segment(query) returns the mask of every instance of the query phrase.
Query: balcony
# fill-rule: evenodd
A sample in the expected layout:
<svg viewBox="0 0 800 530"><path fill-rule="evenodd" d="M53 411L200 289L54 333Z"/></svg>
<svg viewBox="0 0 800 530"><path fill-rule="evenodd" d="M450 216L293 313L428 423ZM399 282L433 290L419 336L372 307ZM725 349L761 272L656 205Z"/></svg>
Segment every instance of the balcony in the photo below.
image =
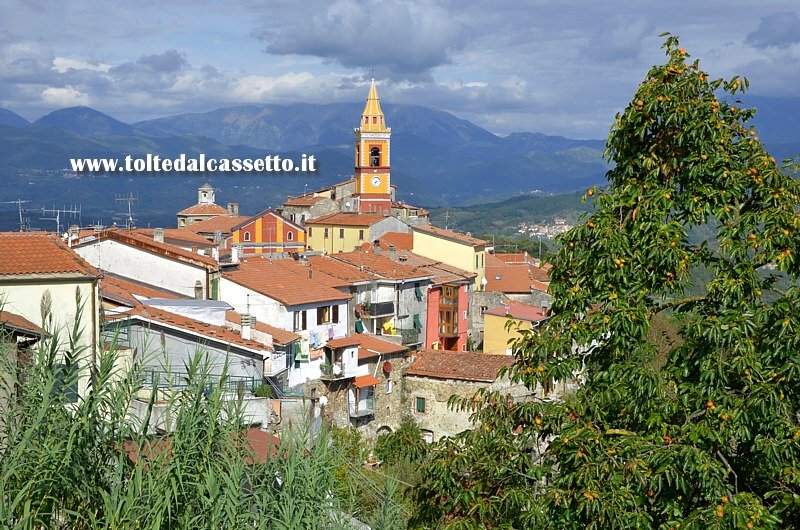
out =
<svg viewBox="0 0 800 530"><path fill-rule="evenodd" d="M376 318L394 315L394 304L393 300L388 302L377 302L363 305L363 309L361 313L362 318Z"/></svg>
<svg viewBox="0 0 800 530"><path fill-rule="evenodd" d="M332 381L346 378L343 364L341 362L335 363L328 363L326 362L320 365L321 374L320 377L321 380L327 380Z"/></svg>
<svg viewBox="0 0 800 530"><path fill-rule="evenodd" d="M458 326L454 324L450 325L451 324L443 324L439 323L438 332L439 337L446 338L455 338L459 336L458 330Z"/></svg>
<svg viewBox="0 0 800 530"><path fill-rule="evenodd" d="M264 376L267 377L276 375L288 368L287 363L287 354L281 354L273 353L269 358L264 360Z"/></svg>
<svg viewBox="0 0 800 530"><path fill-rule="evenodd" d="M375 406L375 397L368 397L370 398L362 399L355 403L350 405L349 414L351 418L359 418L372 415L374 414Z"/></svg>

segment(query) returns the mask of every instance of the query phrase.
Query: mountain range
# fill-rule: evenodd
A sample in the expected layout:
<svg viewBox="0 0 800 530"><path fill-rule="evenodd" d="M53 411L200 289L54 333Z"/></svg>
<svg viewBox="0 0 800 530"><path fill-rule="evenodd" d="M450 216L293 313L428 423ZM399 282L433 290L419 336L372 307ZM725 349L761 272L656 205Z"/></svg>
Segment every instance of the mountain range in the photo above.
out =
<svg viewBox="0 0 800 530"><path fill-rule="evenodd" d="M287 197L347 179L353 172L353 129L361 113L362 104L299 104L285 105L256 105L221 108L209 112L175 115L127 124L87 106L59 109L31 123L8 109L0 109L0 174L7 184L0 193L0 202L23 197L33 204L84 203L91 215L104 220L120 208L114 198L120 194L139 194L138 216L159 224L173 224L175 211L195 202L197 186L210 179L221 202L238 201L243 212L254 212L280 203ZM452 114L423 106L383 104L387 124L392 127L392 178L402 200L429 207L484 203L538 190L548 193L567 193L605 182L604 140L580 140L537 133L514 133L502 137ZM205 154L210 157L260 157L270 153L299 158L300 153L314 154L319 162L319 173L293 176L216 175L136 176L75 175L65 170L71 158L143 156L149 153L170 157ZM800 108L800 98L748 98L744 103L760 109L755 120L763 138L778 157L788 156L800 151L800 137L793 120ZM0 228L10 228L3 223L6 212L0 211Z"/></svg>

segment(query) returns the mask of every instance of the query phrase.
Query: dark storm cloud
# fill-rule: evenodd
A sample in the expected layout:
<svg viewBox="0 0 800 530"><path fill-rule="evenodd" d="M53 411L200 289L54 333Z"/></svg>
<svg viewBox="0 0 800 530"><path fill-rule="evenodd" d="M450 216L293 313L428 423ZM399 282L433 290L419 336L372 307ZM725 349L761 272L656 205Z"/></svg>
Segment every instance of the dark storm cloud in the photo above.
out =
<svg viewBox="0 0 800 530"><path fill-rule="evenodd" d="M160 54L149 55L140 57L137 62L142 65L149 67L152 71L162 73L169 73L176 72L188 64L184 55L174 49L170 49Z"/></svg>
<svg viewBox="0 0 800 530"><path fill-rule="evenodd" d="M428 2L414 2L395 0L340 0L330 4L326 2L306 6L302 14L313 13L310 17L297 17L289 23L255 32L256 36L266 42L266 53L281 55L309 55L337 62L345 67L367 69L375 67L383 77L408 78L425 78L433 68L450 62L452 53L464 47L467 42L467 28L455 19L448 10Z"/></svg>
<svg viewBox="0 0 800 530"><path fill-rule="evenodd" d="M778 47L783 47L800 42L800 18L796 12L779 12L762 17L758 28L747 36L746 42L758 48L764 48L773 46Z"/></svg>

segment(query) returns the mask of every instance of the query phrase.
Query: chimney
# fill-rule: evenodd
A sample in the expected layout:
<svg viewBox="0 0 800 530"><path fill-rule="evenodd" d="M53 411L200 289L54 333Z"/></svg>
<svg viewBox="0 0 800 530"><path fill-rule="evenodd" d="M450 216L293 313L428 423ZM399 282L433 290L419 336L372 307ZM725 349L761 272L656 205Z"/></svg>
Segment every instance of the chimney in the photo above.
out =
<svg viewBox="0 0 800 530"><path fill-rule="evenodd" d="M213 247L212 250L212 257L215 261L219 262L219 251L218 247Z"/></svg>
<svg viewBox="0 0 800 530"><path fill-rule="evenodd" d="M153 234L153 238L155 242L162 243L164 243L164 229L162 228L154 228Z"/></svg>
<svg viewBox="0 0 800 530"><path fill-rule="evenodd" d="M239 215L239 206L237 202L231 202L227 203L227 208L229 215L230 216L234 216L234 217Z"/></svg>
<svg viewBox="0 0 800 530"><path fill-rule="evenodd" d="M389 259L394 260L396 259L396 250L395 246L390 244L389 247L388 255Z"/></svg>
<svg viewBox="0 0 800 530"><path fill-rule="evenodd" d="M242 339L251 340L251 331L255 324L255 317L249 314L241 314L241 331L240 335Z"/></svg>
<svg viewBox="0 0 800 530"><path fill-rule="evenodd" d="M191 248L191 252L197 254L199 249L198 250L198 246L192 246Z"/></svg>
<svg viewBox="0 0 800 530"><path fill-rule="evenodd" d="M311 279L312 279L313 271L311 268L309 268L308 273L308 278Z"/></svg>
<svg viewBox="0 0 800 530"><path fill-rule="evenodd" d="M202 300L203 298L203 286L199 279L197 280L194 287L195 299Z"/></svg>
<svg viewBox="0 0 800 530"><path fill-rule="evenodd" d="M298 260L301 265L307 265L309 264L307 255L301 254L298 256Z"/></svg>

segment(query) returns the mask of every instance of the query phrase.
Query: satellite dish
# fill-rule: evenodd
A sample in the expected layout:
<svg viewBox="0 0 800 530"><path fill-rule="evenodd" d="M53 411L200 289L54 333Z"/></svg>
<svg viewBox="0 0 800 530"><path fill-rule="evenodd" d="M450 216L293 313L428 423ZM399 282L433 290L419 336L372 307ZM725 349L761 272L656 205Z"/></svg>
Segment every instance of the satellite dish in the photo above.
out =
<svg viewBox="0 0 800 530"><path fill-rule="evenodd" d="M334 365L332 370L334 375L341 375L342 370L340 365L336 364L337 365Z"/></svg>
<svg viewBox="0 0 800 530"><path fill-rule="evenodd" d="M321 396L319 399L319 404L322 408L323 407L327 406L328 402L328 398L325 396Z"/></svg>

